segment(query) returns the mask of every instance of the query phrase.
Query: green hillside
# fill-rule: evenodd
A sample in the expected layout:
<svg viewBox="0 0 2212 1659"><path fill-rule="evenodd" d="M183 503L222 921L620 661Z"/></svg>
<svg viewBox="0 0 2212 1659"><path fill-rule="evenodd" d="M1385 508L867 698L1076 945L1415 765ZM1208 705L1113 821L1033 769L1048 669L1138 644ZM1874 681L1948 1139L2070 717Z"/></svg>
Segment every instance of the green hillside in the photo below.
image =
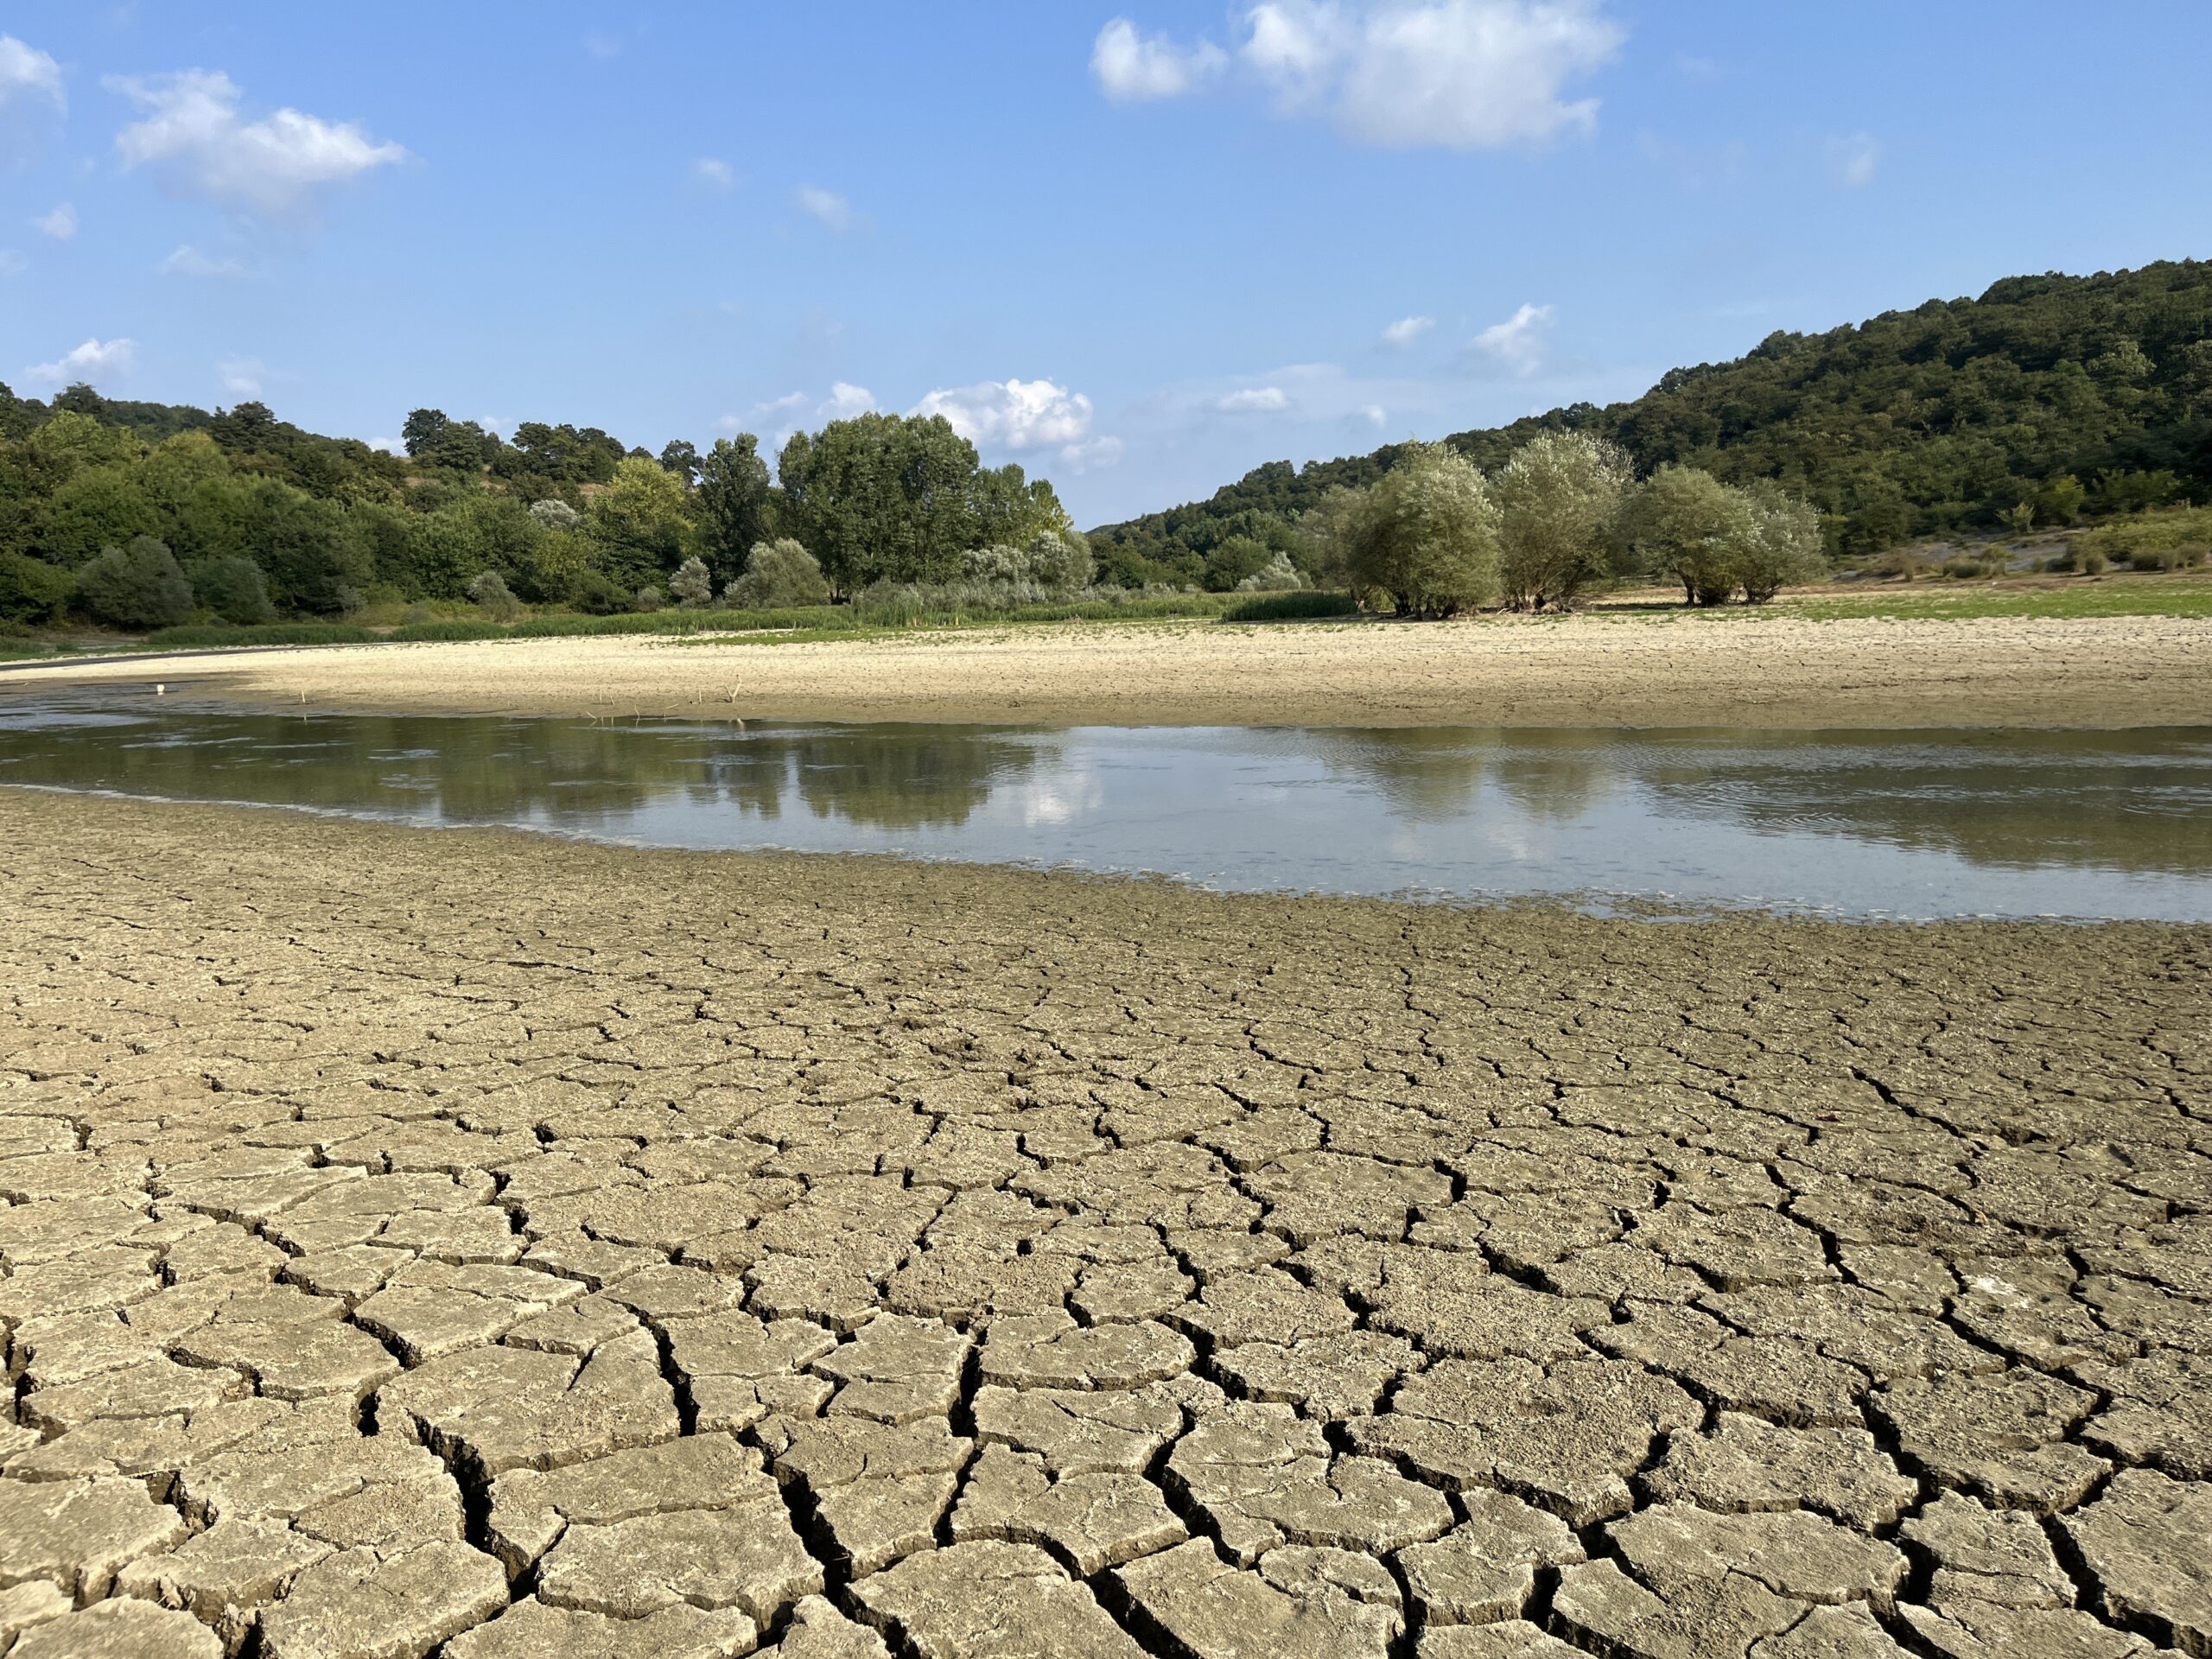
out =
<svg viewBox="0 0 2212 1659"><path fill-rule="evenodd" d="M1996 525L2024 501L2037 505L2039 524L2212 496L2212 263L2183 260L2089 276L2007 277L1975 299L1939 300L1815 335L1777 332L1736 360L1674 370L1639 399L1601 408L1585 404L1446 440L1487 468L1546 427L1587 430L1622 443L1643 472L1670 461L1702 467L1732 484L1772 477L1820 507L1832 553L1867 553L1923 535ZM1260 467L1207 499L1090 531L1102 566L1128 582L1166 575L1196 580L1211 550L1234 536L1295 549L1297 517L1333 486L1363 486L1390 467L1399 445L1297 468L1285 461Z"/></svg>

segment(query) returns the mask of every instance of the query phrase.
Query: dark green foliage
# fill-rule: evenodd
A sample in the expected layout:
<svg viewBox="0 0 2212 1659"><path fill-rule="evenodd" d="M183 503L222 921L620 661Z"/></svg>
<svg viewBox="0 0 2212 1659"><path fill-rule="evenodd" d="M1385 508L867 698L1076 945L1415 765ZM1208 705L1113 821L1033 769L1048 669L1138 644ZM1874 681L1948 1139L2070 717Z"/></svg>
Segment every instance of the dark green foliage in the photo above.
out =
<svg viewBox="0 0 2212 1659"><path fill-rule="evenodd" d="M742 433L736 438L717 440L709 454L696 460L698 482L696 502L702 523L702 555L718 582L733 580L744 570L750 549L769 537L770 469L759 454L755 435Z"/></svg>
<svg viewBox="0 0 2212 1659"><path fill-rule="evenodd" d="M1235 590L1242 582L1266 568L1272 555L1267 543L1255 537L1240 534L1228 537L1212 549L1205 560L1203 585L1210 591L1224 592Z"/></svg>
<svg viewBox="0 0 2212 1659"><path fill-rule="evenodd" d="M273 620L276 613L263 570L251 559L238 555L196 561L186 569L194 602L226 623L242 626L265 624Z"/></svg>
<svg viewBox="0 0 2212 1659"><path fill-rule="evenodd" d="M1357 613L1358 605L1348 593L1331 591L1305 590L1259 594L1242 599L1221 613L1224 622L1267 622L1342 616Z"/></svg>
<svg viewBox="0 0 2212 1659"><path fill-rule="evenodd" d="M193 588L166 543L141 535L124 548L106 548L77 574L75 599L79 607L93 620L122 629L156 629L181 623L192 612Z"/></svg>
<svg viewBox="0 0 2212 1659"><path fill-rule="evenodd" d="M0 620L21 624L35 624L47 622L58 614L74 592L75 582L70 572L17 553L0 550Z"/></svg>
<svg viewBox="0 0 2212 1659"><path fill-rule="evenodd" d="M1778 332L1736 361L1674 370L1641 399L1602 408L1582 404L1445 441L1490 471L1541 430L1580 430L1620 443L1643 476L1669 462L1698 467L1734 485L1770 478L1818 507L1831 553L1862 553L1967 524L1993 525L2020 501L2037 504L2039 523L2063 523L2083 511L2109 514L2212 496L2212 264L2186 260L2083 277L2055 275L2005 279L1974 300L1936 301L1813 336ZM1306 465L1269 462L1208 499L1090 532L1102 569L1118 582L1167 569L1192 580L1211 550L1231 535L1292 535L1300 516L1332 486L1370 485L1402 457L1395 444L1366 455Z"/></svg>
<svg viewBox="0 0 2212 1659"><path fill-rule="evenodd" d="M144 643L148 648L159 650L219 649L270 645L302 646L370 643L380 637L369 629L344 624L282 623L264 626L242 626L215 625L192 625L163 628L149 635Z"/></svg>

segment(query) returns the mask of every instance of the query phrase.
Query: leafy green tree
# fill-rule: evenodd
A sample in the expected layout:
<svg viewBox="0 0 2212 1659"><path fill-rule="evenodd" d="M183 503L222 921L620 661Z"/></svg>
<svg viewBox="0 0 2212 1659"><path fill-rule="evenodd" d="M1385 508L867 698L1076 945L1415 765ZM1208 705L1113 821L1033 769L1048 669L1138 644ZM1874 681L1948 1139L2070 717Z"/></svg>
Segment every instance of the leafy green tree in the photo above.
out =
<svg viewBox="0 0 2212 1659"><path fill-rule="evenodd" d="M436 409L419 408L410 412L403 423L401 431L403 446L410 458L423 458L435 450L449 423L444 412Z"/></svg>
<svg viewBox="0 0 2212 1659"><path fill-rule="evenodd" d="M54 619L67 603L75 590L75 580L71 572L13 551L0 550L0 620L19 624L40 624Z"/></svg>
<svg viewBox="0 0 2212 1659"><path fill-rule="evenodd" d="M1529 610L1570 604L1586 588L1604 579L1612 569L1624 502L1633 480L1627 455L1610 442L1579 432L1542 432L1516 450L1490 483L1499 513L1500 574L1503 595L1509 608Z"/></svg>
<svg viewBox="0 0 2212 1659"><path fill-rule="evenodd" d="M1402 460L1370 492L1353 532L1351 574L1356 592L1386 597L1401 615L1441 618L1494 601L1498 593L1497 513L1481 474L1469 461L1441 444L1411 446Z"/></svg>
<svg viewBox="0 0 2212 1659"><path fill-rule="evenodd" d="M2070 525L2077 524L2088 493L2075 475L2069 473L2062 474L2047 481L2034 498L2036 514L2043 522L2055 525Z"/></svg>
<svg viewBox="0 0 2212 1659"><path fill-rule="evenodd" d="M192 613L193 588L166 544L149 536L138 536L124 548L108 547L83 567L77 575L76 600L79 607L93 620L121 629L153 630L182 622Z"/></svg>
<svg viewBox="0 0 2212 1659"><path fill-rule="evenodd" d="M239 550L255 560L268 575L273 601L283 610L330 616L346 610L373 578L372 558L359 526L337 503L313 499L274 480L259 480L248 486Z"/></svg>
<svg viewBox="0 0 2212 1659"><path fill-rule="evenodd" d="M696 484L701 459L694 445L688 440L676 439L664 445L658 457L658 463L664 469L679 477L688 488Z"/></svg>
<svg viewBox="0 0 2212 1659"><path fill-rule="evenodd" d="M1744 496L1700 468L1670 465L1661 467L1634 493L1627 507L1627 533L1643 571L1682 583L1688 604L1707 606L1723 604L1739 583L1742 556L1752 530L1750 506Z"/></svg>
<svg viewBox="0 0 2212 1659"><path fill-rule="evenodd" d="M614 581L630 588L660 587L686 556L691 528L685 488L681 480L649 459L628 458L619 463L607 488L590 500L586 511L587 531L601 550L600 563Z"/></svg>
<svg viewBox="0 0 2212 1659"><path fill-rule="evenodd" d="M757 544L751 550L745 572L724 590L724 601L734 607L755 610L792 608L826 604L831 597L830 584L812 555L798 541L787 537Z"/></svg>
<svg viewBox="0 0 2212 1659"><path fill-rule="evenodd" d="M1740 493L1749 513L1749 531L1739 550L1737 576L1748 603L1768 603L1783 588L1819 579L1827 572L1819 514L1810 504L1785 492L1770 480L1757 480Z"/></svg>
<svg viewBox="0 0 2212 1659"><path fill-rule="evenodd" d="M758 454L756 436L744 432L733 439L718 439L706 454L698 458L696 505L701 518L702 553L712 570L727 581L743 570L751 548L768 537L771 480L767 463Z"/></svg>
<svg viewBox="0 0 2212 1659"><path fill-rule="evenodd" d="M71 569L79 567L107 547L123 547L136 537L154 535L166 527L138 482L137 467L124 462L86 467L77 472L53 493L48 504L43 551L50 562Z"/></svg>
<svg viewBox="0 0 2212 1659"><path fill-rule="evenodd" d="M468 582L465 590L466 597L479 606L487 620L502 624L509 624L519 619L524 611L523 606L497 571L486 569L480 572Z"/></svg>
<svg viewBox="0 0 2212 1659"><path fill-rule="evenodd" d="M1243 582L1267 566L1273 554L1266 543L1254 537L1242 534L1227 537L1207 554L1205 568L1205 585L1209 591L1225 592L1236 590Z"/></svg>
<svg viewBox="0 0 2212 1659"><path fill-rule="evenodd" d="M194 603L226 622L242 626L269 622L276 616L265 577L259 566L245 556L232 556L198 560L184 567Z"/></svg>
<svg viewBox="0 0 2212 1659"><path fill-rule="evenodd" d="M1293 556L1312 586L1325 588L1344 588L1350 585L1352 553L1367 503L1365 491L1340 486L1331 487L1298 518Z"/></svg>
<svg viewBox="0 0 2212 1659"><path fill-rule="evenodd" d="M1088 588L1096 571L1087 539L1079 532L1071 529L1040 530L1024 549L1031 578L1042 585L1066 593Z"/></svg>

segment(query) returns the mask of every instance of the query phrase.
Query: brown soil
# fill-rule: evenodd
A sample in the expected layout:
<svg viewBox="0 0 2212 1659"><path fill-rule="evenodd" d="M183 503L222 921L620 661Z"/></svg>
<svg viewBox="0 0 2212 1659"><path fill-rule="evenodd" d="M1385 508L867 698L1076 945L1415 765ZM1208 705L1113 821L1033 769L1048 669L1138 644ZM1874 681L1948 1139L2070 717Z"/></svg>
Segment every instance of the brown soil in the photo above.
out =
<svg viewBox="0 0 2212 1659"><path fill-rule="evenodd" d="M14 1653L387 1654L742 1653L766 1630L786 1656L1027 1656L1246 1653L1256 1630L1287 1655L1538 1654L1723 1655L2208 1651L2212 1450L2204 1356L2212 1324L2211 929L1601 921L1561 912L1211 896L1160 886L872 860L683 855L0 791L0 1323L15 1387L0 1418L0 1637L30 1625Z"/></svg>
<svg viewBox="0 0 2212 1659"><path fill-rule="evenodd" d="M170 679L205 695L376 709L677 713L709 705L750 717L1036 722L1714 726L1771 728L2056 725L2114 728L2199 722L2212 702L2212 620L2167 618L1807 620L1781 613L1656 619L1617 613L1533 620L1486 618L1442 625L1058 625L802 644L691 643L643 637L391 645L176 658L162 664L62 665L10 673L10 687L54 679Z"/></svg>

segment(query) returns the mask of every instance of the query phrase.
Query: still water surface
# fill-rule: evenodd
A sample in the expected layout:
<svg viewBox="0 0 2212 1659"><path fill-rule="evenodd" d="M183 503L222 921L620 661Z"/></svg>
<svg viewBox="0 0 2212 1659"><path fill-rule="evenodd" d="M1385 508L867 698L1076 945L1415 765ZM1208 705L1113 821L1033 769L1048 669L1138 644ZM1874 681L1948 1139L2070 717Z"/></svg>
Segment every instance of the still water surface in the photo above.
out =
<svg viewBox="0 0 2212 1659"><path fill-rule="evenodd" d="M1480 898L1560 896L1592 908L1760 906L1861 917L2063 916L2212 920L2212 727L2126 732L1013 728L292 713L153 696L148 686L0 694L0 783L308 808L431 825L505 825L620 842L696 848L856 851L1157 873L1224 888Z"/></svg>

